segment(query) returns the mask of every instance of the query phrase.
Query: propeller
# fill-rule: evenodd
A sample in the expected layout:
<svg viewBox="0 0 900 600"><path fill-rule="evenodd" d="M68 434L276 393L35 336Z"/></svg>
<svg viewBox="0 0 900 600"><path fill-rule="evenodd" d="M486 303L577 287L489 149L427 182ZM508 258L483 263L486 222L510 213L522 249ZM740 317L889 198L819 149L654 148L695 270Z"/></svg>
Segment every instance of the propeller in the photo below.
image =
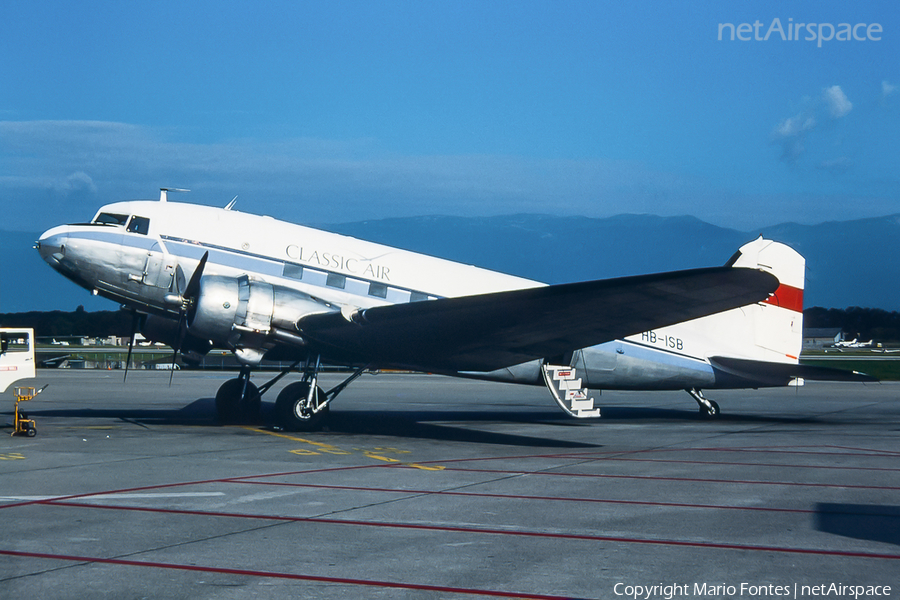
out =
<svg viewBox="0 0 900 600"><path fill-rule="evenodd" d="M189 314L195 303L200 290L200 281L208 259L209 253L207 250L201 258L184 291L181 295L182 299L177 330L177 337L175 343L171 368L169 385L171 386L178 354L184 342L187 332L187 321Z"/></svg>

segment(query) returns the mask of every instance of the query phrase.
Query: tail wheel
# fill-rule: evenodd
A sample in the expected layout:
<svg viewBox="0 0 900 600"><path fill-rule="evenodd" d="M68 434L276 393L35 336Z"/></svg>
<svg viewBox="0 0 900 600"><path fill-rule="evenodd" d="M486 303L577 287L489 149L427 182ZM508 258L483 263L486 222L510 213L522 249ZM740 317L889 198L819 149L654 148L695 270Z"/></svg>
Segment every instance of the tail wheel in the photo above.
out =
<svg viewBox="0 0 900 600"><path fill-rule="evenodd" d="M279 425L289 431L312 431L318 429L329 411L328 405L316 412L306 405L306 401L309 395L310 386L309 382L295 382L285 387L279 394L276 400L275 407L276 418ZM313 395L312 402L313 408L325 401L325 394L321 388L317 386Z"/></svg>
<svg viewBox="0 0 900 600"><path fill-rule="evenodd" d="M714 400L709 400L709 406L702 406L701 404L699 411L702 416L709 418L716 418L720 416L720 409L718 404Z"/></svg>
<svg viewBox="0 0 900 600"><path fill-rule="evenodd" d="M219 420L224 423L252 422L258 420L261 406L261 398L257 386L250 382L246 382L246 391L244 379L236 378L224 383L217 392L215 402Z"/></svg>

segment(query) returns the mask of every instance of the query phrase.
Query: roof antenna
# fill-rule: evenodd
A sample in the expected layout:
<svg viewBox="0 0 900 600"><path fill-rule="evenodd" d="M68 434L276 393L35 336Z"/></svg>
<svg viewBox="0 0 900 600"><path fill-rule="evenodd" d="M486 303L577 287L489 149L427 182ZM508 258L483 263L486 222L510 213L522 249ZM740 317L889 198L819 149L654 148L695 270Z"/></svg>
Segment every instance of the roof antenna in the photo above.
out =
<svg viewBox="0 0 900 600"><path fill-rule="evenodd" d="M189 192L189 189L175 188L160 188L160 202L167 202L167 192Z"/></svg>
<svg viewBox="0 0 900 600"><path fill-rule="evenodd" d="M235 206L238 196L237 195L226 205L227 206L223 209L229 211Z"/></svg>

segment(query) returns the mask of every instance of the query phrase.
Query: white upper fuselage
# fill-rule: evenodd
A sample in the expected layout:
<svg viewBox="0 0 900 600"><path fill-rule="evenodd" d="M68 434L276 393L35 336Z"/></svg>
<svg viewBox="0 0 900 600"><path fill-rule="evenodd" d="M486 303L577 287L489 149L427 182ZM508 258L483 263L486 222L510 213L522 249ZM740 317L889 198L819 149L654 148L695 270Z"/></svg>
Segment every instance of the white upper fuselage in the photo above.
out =
<svg viewBox="0 0 900 600"><path fill-rule="evenodd" d="M270 283L297 289L334 305L364 307L541 286L542 283L260 216L200 205L159 201L127 201L102 206L91 224L56 226L41 237L42 254L53 266L52 249L67 246L62 260L79 261L77 269L85 281L78 282L97 291L100 295L128 304L149 304L152 310L164 296L162 284L172 281L165 273L157 280L159 293L153 293L152 274L147 273L147 256L155 252L183 271L179 276L189 278L203 254L209 252L209 258L204 274L234 276L246 274ZM121 216L123 224L97 224L103 215ZM98 269L96 260L105 254L108 269ZM170 296L177 290L165 284L165 292Z"/></svg>

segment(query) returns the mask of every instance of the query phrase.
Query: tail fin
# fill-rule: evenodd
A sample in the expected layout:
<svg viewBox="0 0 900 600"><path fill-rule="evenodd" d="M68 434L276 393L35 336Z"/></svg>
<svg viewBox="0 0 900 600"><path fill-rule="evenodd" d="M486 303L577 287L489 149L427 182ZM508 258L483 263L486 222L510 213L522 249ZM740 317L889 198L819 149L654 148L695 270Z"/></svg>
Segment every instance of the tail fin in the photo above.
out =
<svg viewBox="0 0 900 600"><path fill-rule="evenodd" d="M801 386L804 379L819 380L864 382L878 379L858 372L798 364L802 346L803 298L805 259L794 250L783 244L760 238L742 246L727 265L735 267L758 268L774 274L781 284L766 301L697 320L721 329L721 335L728 335L728 331L743 332L743 344L731 348L729 352L712 352L706 355L718 371L763 385L784 385L792 382Z"/></svg>
<svg viewBox="0 0 900 600"><path fill-rule="evenodd" d="M696 358L722 357L789 364L797 364L802 346L802 318L805 260L799 253L785 245L761 237L742 246L726 266L760 269L770 272L778 278L780 285L774 294L764 301L671 326L657 332L657 336L667 340L676 340L676 348Z"/></svg>
<svg viewBox="0 0 900 600"><path fill-rule="evenodd" d="M764 302L737 310L752 323L754 349L745 358L797 364L802 346L803 318L803 295L805 276L805 259L797 252L784 244L765 239L761 237L742 246L728 264L737 267L757 268L770 272L778 278L780 284L776 291Z"/></svg>

